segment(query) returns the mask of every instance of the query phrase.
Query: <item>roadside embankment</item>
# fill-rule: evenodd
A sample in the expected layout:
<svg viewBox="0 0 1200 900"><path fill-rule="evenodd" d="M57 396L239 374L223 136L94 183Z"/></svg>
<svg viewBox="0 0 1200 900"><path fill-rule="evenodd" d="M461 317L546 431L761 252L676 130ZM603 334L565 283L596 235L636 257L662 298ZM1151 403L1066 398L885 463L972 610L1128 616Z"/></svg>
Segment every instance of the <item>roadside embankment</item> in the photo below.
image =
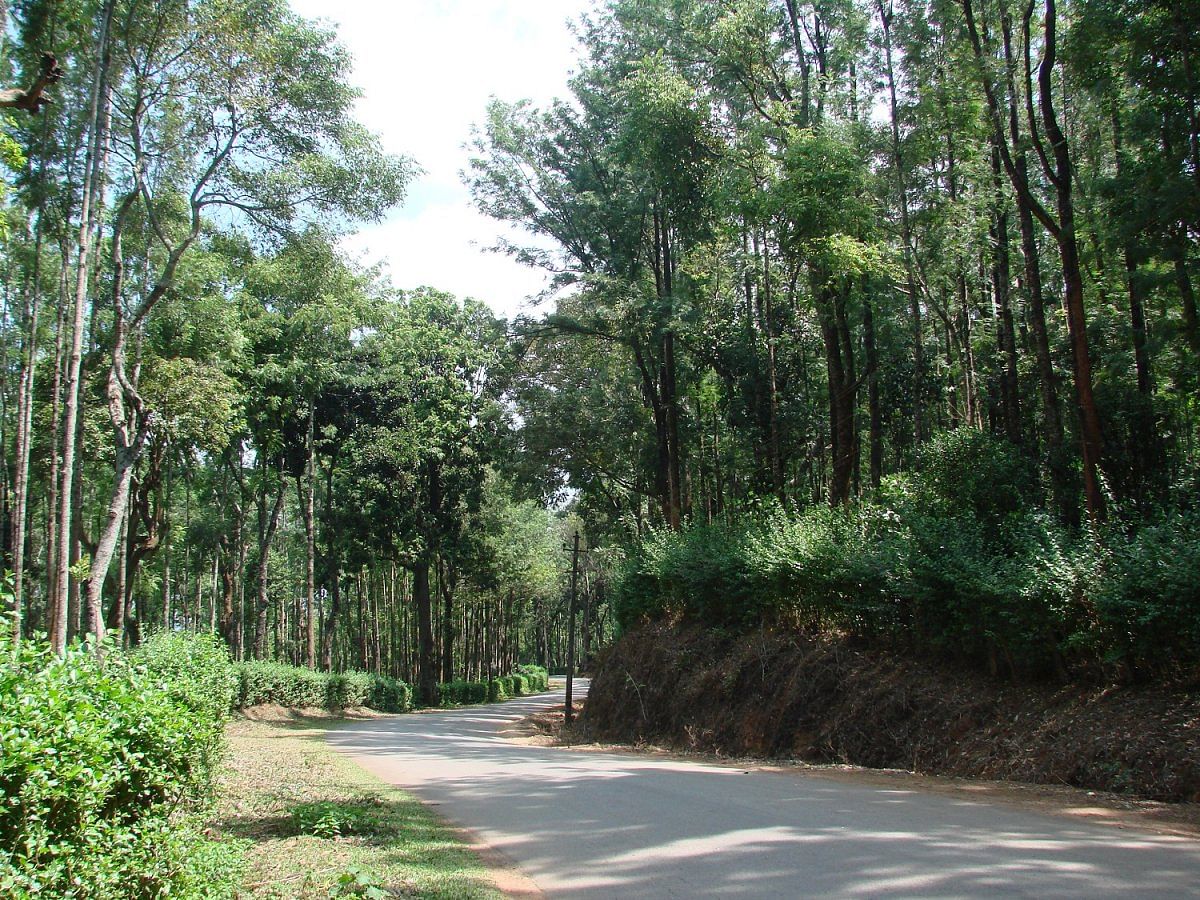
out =
<svg viewBox="0 0 1200 900"><path fill-rule="evenodd" d="M1173 686L1070 686L1001 682L981 674L859 647L841 639L764 631L726 639L698 628L657 623L629 632L600 657L591 684L585 718L589 734L597 740L654 742L682 749L909 770L922 773L1076 786L1162 801L1200 801L1200 693Z"/></svg>

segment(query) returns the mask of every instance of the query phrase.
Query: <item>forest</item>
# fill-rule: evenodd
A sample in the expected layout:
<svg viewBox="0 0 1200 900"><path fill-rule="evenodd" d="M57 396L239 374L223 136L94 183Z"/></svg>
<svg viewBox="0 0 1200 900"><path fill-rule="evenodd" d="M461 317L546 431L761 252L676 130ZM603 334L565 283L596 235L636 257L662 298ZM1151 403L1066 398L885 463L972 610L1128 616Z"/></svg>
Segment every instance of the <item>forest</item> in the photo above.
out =
<svg viewBox="0 0 1200 900"><path fill-rule="evenodd" d="M8 576L4 678L78 665L98 691L116 691L128 659L166 668L193 656L215 698L235 696L218 658L357 673L427 706L528 664L563 671L572 648L585 667L615 637L654 621L686 621L729 635L764 629L845 636L901 655L934 658L1003 679L1189 684L1200 663L1200 338L1195 282L1200 256L1200 5L1162 0L601 0L575 27L580 49L568 96L543 107L502 96L480 111L463 177L478 210L522 235L493 248L547 274L540 312L501 319L485 301L392 281L345 252L343 238L402 204L422 161L389 154L355 116L351 58L330 27L300 18L281 0L18 0L3 4L0 230L0 543ZM572 539L584 542L572 579Z"/></svg>
<svg viewBox="0 0 1200 900"><path fill-rule="evenodd" d="M580 54L569 96L544 109L498 97L480 117L465 178L478 209L530 236L497 248L549 273L546 314L502 321L480 300L396 286L341 251L338 238L401 203L420 161L387 155L353 116L348 55L331 32L272 2L23 2L7 12L6 92L3 254L3 541L16 633L43 636L59 654L75 639L132 647L154 630L219 632L236 658L376 671L417 684L422 702L436 703L437 682L492 675L523 662L563 666L570 535L584 532L582 654L643 617L680 614L735 628L765 621L852 631L987 664L994 672L1171 673L1197 659L1197 321L1194 279L1200 200L1195 11L1188 4L977 0L921 2L607 2L578 24Z"/></svg>

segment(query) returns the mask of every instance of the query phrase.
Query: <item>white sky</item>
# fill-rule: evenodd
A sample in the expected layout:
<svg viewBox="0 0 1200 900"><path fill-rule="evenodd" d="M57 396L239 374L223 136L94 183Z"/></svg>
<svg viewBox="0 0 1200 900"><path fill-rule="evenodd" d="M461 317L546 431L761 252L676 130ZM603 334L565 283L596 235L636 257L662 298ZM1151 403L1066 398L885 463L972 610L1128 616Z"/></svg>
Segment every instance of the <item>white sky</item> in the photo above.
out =
<svg viewBox="0 0 1200 900"><path fill-rule="evenodd" d="M353 83L364 93L358 103L359 120L381 137L386 151L412 156L426 172L410 185L407 201L380 224L366 226L346 241L346 249L367 264L383 261L394 283L402 289L425 285L484 301L506 318L528 307L525 300L545 288L546 276L503 255L484 252L504 231L500 224L475 212L458 173L467 167L469 155L464 148L472 125L483 122L489 96L509 101L529 99L540 106L567 94L567 78L575 66L577 46L566 24L593 6L591 0L391 0L290 0L297 14L336 25L341 42L354 56Z"/></svg>

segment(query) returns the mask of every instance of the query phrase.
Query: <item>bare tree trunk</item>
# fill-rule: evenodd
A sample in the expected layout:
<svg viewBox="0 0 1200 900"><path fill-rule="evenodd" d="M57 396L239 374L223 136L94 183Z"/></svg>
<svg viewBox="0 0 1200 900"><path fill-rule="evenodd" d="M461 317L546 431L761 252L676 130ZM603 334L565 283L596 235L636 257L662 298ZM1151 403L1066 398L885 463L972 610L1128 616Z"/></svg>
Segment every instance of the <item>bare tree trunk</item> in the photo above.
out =
<svg viewBox="0 0 1200 900"><path fill-rule="evenodd" d="M430 564L428 558L424 557L414 561L411 569L414 579L413 594L418 616L418 692L421 704L430 707L438 705L438 661L433 637L432 604L430 589Z"/></svg>
<svg viewBox="0 0 1200 900"><path fill-rule="evenodd" d="M317 618L315 580L315 517L314 513L315 491L315 461L314 428L315 410L310 402L309 418L306 439L306 457L305 472L301 480L300 506L305 534L305 597L306 609L305 632L305 663L310 667L316 667L317 647Z"/></svg>
<svg viewBox="0 0 1200 900"><path fill-rule="evenodd" d="M1054 164L1053 171L1047 166L1047 173L1055 187L1058 227L1054 234L1059 246L1063 270L1065 301L1074 367L1074 375L1080 420L1085 498L1089 516L1094 522L1106 519L1106 505L1099 478L1099 466L1103 444L1100 421L1093 394L1091 360L1088 344L1082 273L1078 254L1072 193L1073 175L1069 144L1059 125L1055 113L1052 80L1056 59L1056 0L1045 0L1043 59L1039 67L1038 89L1043 125L1053 153Z"/></svg>
<svg viewBox="0 0 1200 900"><path fill-rule="evenodd" d="M1070 474L1063 458L1064 434L1057 393L1057 378L1053 365L1046 322L1040 264L1034 222L1035 218L1053 234L1058 227L1031 192L1026 149L1028 142L1021 132L1019 110L1021 102L1017 79L1017 58L1013 47L1011 18L1002 8L1001 18L1007 99L1007 123L988 70L989 63L975 18L972 0L961 0L974 55L980 68L980 77L987 101L997 148L1014 190L1025 270L1026 290L1030 306L1029 319L1033 333L1042 403L1043 430L1056 504L1070 522L1075 520L1074 504L1070 497ZM1030 76L1027 65L1023 83L1030 127L1033 136L1033 124ZM1025 27L1025 47L1028 52L1028 31Z"/></svg>
<svg viewBox="0 0 1200 900"><path fill-rule="evenodd" d="M441 681L446 682L454 680L454 658L453 649L455 637L454 598L456 577L451 566L442 561L439 582L443 605L442 614L442 624Z"/></svg>
<svg viewBox="0 0 1200 900"><path fill-rule="evenodd" d="M868 406L869 420L869 449L870 483L872 489L878 490L881 485L882 473L882 418L878 377L878 357L875 339L874 320L871 298L864 296L863 322L865 359L867 370Z"/></svg>
<svg viewBox="0 0 1200 900"><path fill-rule="evenodd" d="M998 322L998 348L1000 355L1000 373L1001 397L1006 437L1015 444L1022 444L1019 381L1014 319L1011 306L1009 220L1002 190L1002 173L997 138L993 132L991 154L994 192L992 226L994 248L992 258L992 284Z"/></svg>
<svg viewBox="0 0 1200 900"><path fill-rule="evenodd" d="M899 111L892 51L891 28L894 12L889 1L885 7L885 0L877 0L883 38L885 69L889 100L892 154L899 203L902 246L912 335L913 369L913 382L912 389L914 428L914 442L919 445L924 441L927 432L924 407L924 353L921 309L916 277L907 178L899 127Z"/></svg>
<svg viewBox="0 0 1200 900"><path fill-rule="evenodd" d="M91 91L89 122L89 139L85 167L76 268L77 275L72 318L71 347L64 388L63 450L61 460L63 482L60 489L60 516L58 524L58 556L54 595L51 599L52 615L51 646L60 656L66 648L69 580L69 553L73 508L77 424L79 408L82 356L87 294L92 265L92 243L99 217L98 210L101 193L103 148L107 139L108 71L110 60L110 44L109 35L115 4L114 0L106 0L101 14L95 74ZM103 623L97 615L92 624L97 640L97 651L103 635Z"/></svg>
<svg viewBox="0 0 1200 900"><path fill-rule="evenodd" d="M280 484L260 538L259 555L256 566L256 592L254 646L254 659L266 659L267 652L270 601L269 592L269 564L270 548L279 524L284 503L285 487L281 476ZM268 467L264 466L263 476L266 477Z"/></svg>
<svg viewBox="0 0 1200 900"><path fill-rule="evenodd" d="M13 477L13 501L10 530L12 538L12 604L14 637L18 642L22 635L26 530L28 518L28 490L30 466L34 385L37 356L37 342L40 307L40 270L42 231L41 216L39 212L35 238L33 272L24 289L22 356L17 399L17 423L15 439L15 469Z"/></svg>
<svg viewBox="0 0 1200 900"><path fill-rule="evenodd" d="M764 228L762 240L763 287L762 292L763 303L762 316L767 345L767 367L769 399L769 451L773 490L779 501L784 501L784 469L781 432L779 417L779 398L777 369L774 307L767 236Z"/></svg>

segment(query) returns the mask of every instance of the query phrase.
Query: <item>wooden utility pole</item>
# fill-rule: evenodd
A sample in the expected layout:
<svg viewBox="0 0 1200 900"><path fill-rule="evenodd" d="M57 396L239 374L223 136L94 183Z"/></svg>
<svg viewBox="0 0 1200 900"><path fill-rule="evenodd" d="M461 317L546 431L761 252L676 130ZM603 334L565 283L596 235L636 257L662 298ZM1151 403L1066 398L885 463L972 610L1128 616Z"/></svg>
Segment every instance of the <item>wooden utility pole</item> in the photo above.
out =
<svg viewBox="0 0 1200 900"><path fill-rule="evenodd" d="M569 616L566 682L566 688L564 710L564 724L571 724L573 717L573 679L575 664L575 637L577 594L578 561L580 537L577 530L573 541L571 591Z"/></svg>

